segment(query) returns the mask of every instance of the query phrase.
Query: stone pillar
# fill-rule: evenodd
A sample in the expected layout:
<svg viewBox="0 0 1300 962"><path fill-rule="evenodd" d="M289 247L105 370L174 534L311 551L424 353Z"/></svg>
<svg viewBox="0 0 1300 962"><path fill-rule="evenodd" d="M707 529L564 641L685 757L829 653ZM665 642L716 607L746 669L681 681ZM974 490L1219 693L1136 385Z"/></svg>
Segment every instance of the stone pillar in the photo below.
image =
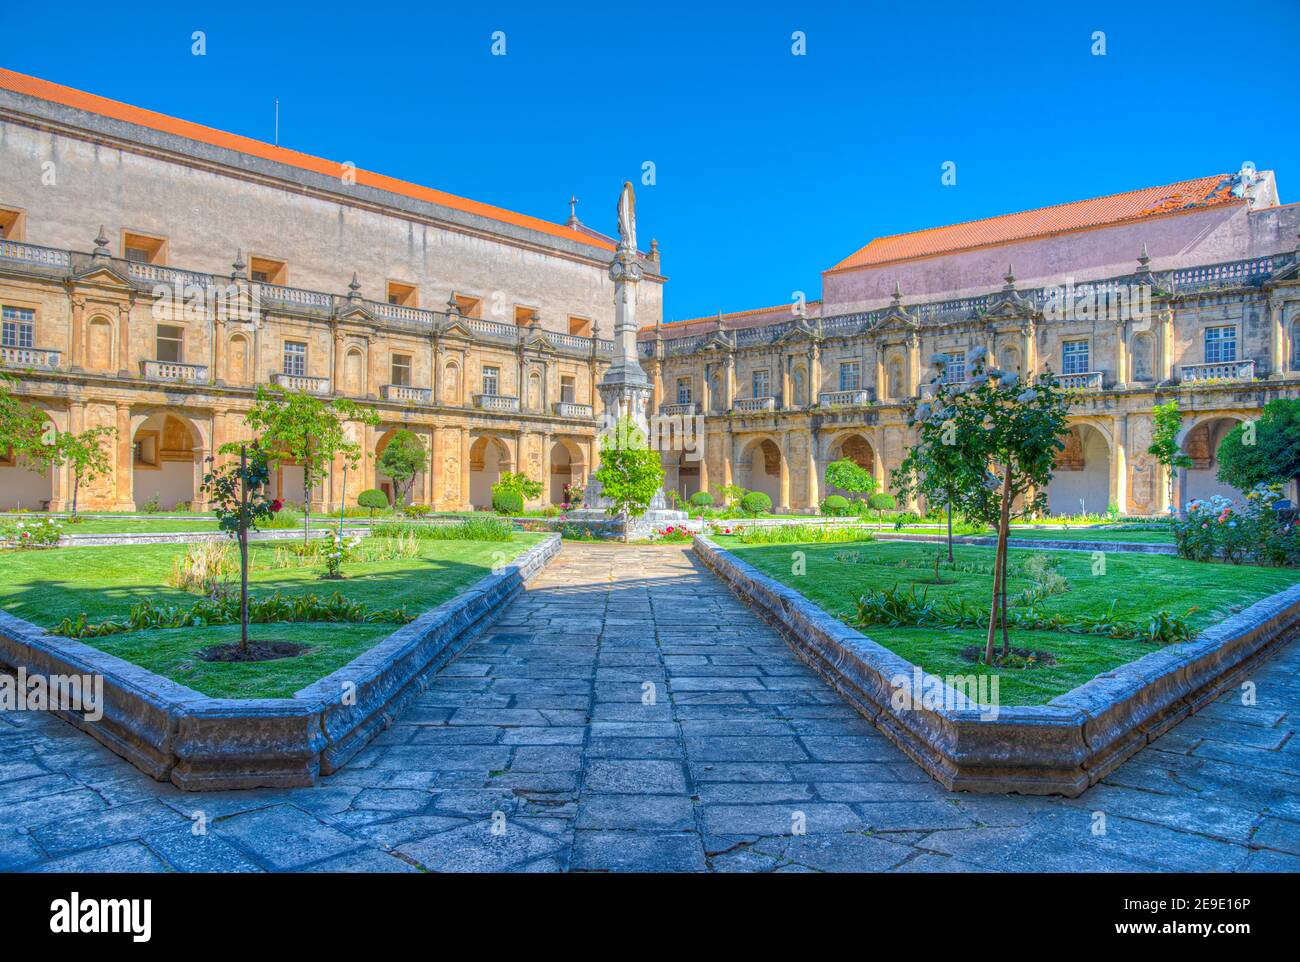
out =
<svg viewBox="0 0 1300 962"><path fill-rule="evenodd" d="M703 381L701 402L702 406L701 410L703 415L707 415L711 413L713 409L712 384L710 373L711 365L706 361L703 367Z"/></svg>
<svg viewBox="0 0 1300 962"><path fill-rule="evenodd" d="M729 351L724 362L723 377L723 386L724 398L723 411L729 411L735 406L735 355Z"/></svg>
<svg viewBox="0 0 1300 962"><path fill-rule="evenodd" d="M225 380L224 373L221 368L222 360L221 346L224 339L224 321L218 317L213 317L211 328L212 343L210 353L211 357L210 378L215 384L223 384Z"/></svg>
<svg viewBox="0 0 1300 962"><path fill-rule="evenodd" d="M334 394L341 394L344 389L344 374L343 370L345 353L342 332L335 327L332 338L331 388Z"/></svg>
<svg viewBox="0 0 1300 962"><path fill-rule="evenodd" d="M460 446L461 450L460 467L460 508L465 511L471 507L470 494L470 477L471 473L470 456L471 443L469 429L463 426L460 430Z"/></svg>
<svg viewBox="0 0 1300 962"><path fill-rule="evenodd" d="M378 350L376 348L377 338L371 334L367 339L367 352L366 356L367 366L367 396L371 398L378 398L380 391L380 375L377 363ZM334 391L338 392L338 385L334 385Z"/></svg>
<svg viewBox="0 0 1300 962"><path fill-rule="evenodd" d="M1022 377L1026 383L1031 383L1037 372L1038 362L1036 355L1036 345L1035 332L1032 324L1025 324L1020 330L1022 368Z"/></svg>
<svg viewBox="0 0 1300 962"><path fill-rule="evenodd" d="M542 490L540 497L540 503L543 507L551 503L551 474L552 466L551 459L554 437L552 433L539 434L539 439L542 446L541 456Z"/></svg>
<svg viewBox="0 0 1300 962"><path fill-rule="evenodd" d="M921 389L920 380L920 336L914 330L909 337L908 343L909 387L909 396L919 397Z"/></svg>
<svg viewBox="0 0 1300 962"><path fill-rule="evenodd" d="M1113 419L1112 431L1113 449L1111 453L1111 466L1109 492L1109 503L1117 504L1121 513L1127 513L1129 509L1128 500L1127 450L1128 442L1128 414L1116 414Z"/></svg>
<svg viewBox="0 0 1300 962"><path fill-rule="evenodd" d="M888 397L888 387L884 363L885 353L885 345L879 341L875 342L875 397L878 402L886 400L898 400Z"/></svg>
<svg viewBox="0 0 1300 962"><path fill-rule="evenodd" d="M776 507L779 512L787 514L791 507L790 488L790 481L789 432L784 432L779 435L780 443L780 481L779 488L780 494L779 503Z"/></svg>
<svg viewBox="0 0 1300 962"><path fill-rule="evenodd" d="M119 316L118 327L119 338L118 349L118 372L120 376L129 376L130 354L130 321L131 301L124 305L119 305L118 312Z"/></svg>
<svg viewBox="0 0 1300 962"><path fill-rule="evenodd" d="M431 492L429 500L430 509L435 511L441 509L441 503L443 499L445 454L443 449L445 440L446 429L435 425L430 428L431 437L430 442L430 461L428 471L430 482Z"/></svg>
<svg viewBox="0 0 1300 962"><path fill-rule="evenodd" d="M1128 334L1126 321L1119 321L1115 328L1115 348L1113 382L1115 387L1121 388L1130 380L1129 367L1129 355L1127 339Z"/></svg>
<svg viewBox="0 0 1300 962"><path fill-rule="evenodd" d="M1155 377L1157 384L1171 380L1173 376L1172 364L1173 348L1173 311L1167 308L1157 314L1156 328L1155 359Z"/></svg>
<svg viewBox="0 0 1300 962"><path fill-rule="evenodd" d="M1286 337L1283 305L1276 299L1276 295L1271 295L1267 307L1269 343L1269 376L1274 377L1281 376L1286 370Z"/></svg>
<svg viewBox="0 0 1300 962"><path fill-rule="evenodd" d="M816 512L820 503L820 477L818 451L820 440L819 433L815 431L810 431L807 448L807 467L809 508Z"/></svg>
<svg viewBox="0 0 1300 962"><path fill-rule="evenodd" d="M71 296L71 321L69 335L69 366L72 371L78 371L82 369L85 348L84 343L84 327L86 299L80 296Z"/></svg>
<svg viewBox="0 0 1300 962"><path fill-rule="evenodd" d="M817 406L820 402L820 397L822 381L821 370L821 345L814 341L809 350L809 406Z"/></svg>
<svg viewBox="0 0 1300 962"><path fill-rule="evenodd" d="M116 491L116 500L115 509L121 511L134 511L136 507L133 498L133 447L132 443L130 407L126 402L118 402L116 406L116 428L117 432L115 481Z"/></svg>

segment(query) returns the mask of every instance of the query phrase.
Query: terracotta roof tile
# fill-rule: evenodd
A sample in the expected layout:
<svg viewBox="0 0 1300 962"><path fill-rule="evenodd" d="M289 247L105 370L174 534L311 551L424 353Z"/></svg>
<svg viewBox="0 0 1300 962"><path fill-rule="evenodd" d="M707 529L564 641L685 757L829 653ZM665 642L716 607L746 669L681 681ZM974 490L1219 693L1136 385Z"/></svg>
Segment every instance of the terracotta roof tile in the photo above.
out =
<svg viewBox="0 0 1300 962"><path fill-rule="evenodd" d="M86 111L102 116L317 173L337 177L342 169L339 163L151 111L5 69L0 67L0 88ZM613 244L599 237L558 224L358 168L354 173L358 184L458 210L597 248L613 250Z"/></svg>
<svg viewBox="0 0 1300 962"><path fill-rule="evenodd" d="M836 265L828 273L1010 242L1211 206L1246 202L1231 193L1231 175L1216 175L1043 208L884 237L875 239Z"/></svg>

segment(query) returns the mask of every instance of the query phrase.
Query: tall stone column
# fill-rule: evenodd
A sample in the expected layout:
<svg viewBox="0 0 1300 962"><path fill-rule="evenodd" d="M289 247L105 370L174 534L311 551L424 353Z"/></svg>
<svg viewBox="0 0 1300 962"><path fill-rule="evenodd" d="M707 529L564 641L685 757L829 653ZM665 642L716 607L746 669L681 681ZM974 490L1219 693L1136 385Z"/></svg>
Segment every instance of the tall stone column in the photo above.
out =
<svg viewBox="0 0 1300 962"><path fill-rule="evenodd" d="M780 457L779 504L775 507L784 513L789 511L791 503L790 494L790 481L789 432L784 432L779 435L780 441Z"/></svg>
<svg viewBox="0 0 1300 962"><path fill-rule="evenodd" d="M807 449L807 467L809 508L815 512L820 503L820 478L818 452L820 441L819 432L814 430L809 433Z"/></svg>
<svg viewBox="0 0 1300 962"><path fill-rule="evenodd" d="M1269 375L1273 377L1281 376L1285 372L1286 366L1286 334L1284 324L1284 305L1277 300L1276 294L1271 294L1267 305L1269 342Z"/></svg>
<svg viewBox="0 0 1300 962"><path fill-rule="evenodd" d="M131 420L129 403L119 401L116 406L116 453L115 485L116 489L116 511L135 511L133 496L133 447L131 433Z"/></svg>
<svg viewBox="0 0 1300 962"><path fill-rule="evenodd" d="M86 299L81 296L70 296L72 313L69 337L69 366L72 371L80 371L83 365L84 345L84 326Z"/></svg>
<svg viewBox="0 0 1300 962"><path fill-rule="evenodd" d="M118 356L118 371L120 376L129 376L130 356L130 314L134 298L131 298L126 305L119 305L119 313L118 331L119 335Z"/></svg>
<svg viewBox="0 0 1300 962"><path fill-rule="evenodd" d="M809 356L809 394L808 398L809 406L817 406L820 402L820 395L822 387L821 356L821 345L814 341L810 347Z"/></svg>
<svg viewBox="0 0 1300 962"><path fill-rule="evenodd" d="M1127 323L1121 319L1115 326L1115 346L1113 379L1115 387L1121 388L1130 380L1129 369L1129 358L1127 338Z"/></svg>
<svg viewBox="0 0 1300 962"><path fill-rule="evenodd" d="M909 385L909 396L919 397L921 392L920 377L920 334L914 331L910 335L908 341Z"/></svg>
<svg viewBox="0 0 1300 962"><path fill-rule="evenodd" d="M460 432L460 508L467 511L471 506L471 475L470 454L471 450L470 433L467 427L461 427Z"/></svg>
<svg viewBox="0 0 1300 962"><path fill-rule="evenodd" d="M1113 447L1111 462L1111 473L1109 489L1109 502L1117 505L1121 513L1128 513L1128 484L1127 461L1128 431L1128 414L1116 414L1113 419L1112 433Z"/></svg>
<svg viewBox="0 0 1300 962"><path fill-rule="evenodd" d="M1155 363L1157 384L1171 380L1173 376L1172 364L1173 350L1173 315L1172 310L1166 308L1157 314L1156 359Z"/></svg>

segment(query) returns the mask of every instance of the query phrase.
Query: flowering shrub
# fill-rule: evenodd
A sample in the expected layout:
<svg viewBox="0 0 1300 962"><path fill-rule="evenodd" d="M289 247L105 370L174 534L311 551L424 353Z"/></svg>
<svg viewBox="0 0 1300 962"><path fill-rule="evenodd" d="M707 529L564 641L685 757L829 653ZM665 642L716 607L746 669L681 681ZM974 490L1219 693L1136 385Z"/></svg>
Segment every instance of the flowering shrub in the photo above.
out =
<svg viewBox="0 0 1300 962"><path fill-rule="evenodd" d="M673 543L688 543L692 541L692 536L690 532L684 528L675 526L669 526L656 532L657 540Z"/></svg>
<svg viewBox="0 0 1300 962"><path fill-rule="evenodd" d="M57 546L60 540L63 524L51 518L42 518L37 520L19 521L13 525L0 530L0 541L20 549L39 548Z"/></svg>
<svg viewBox="0 0 1300 962"><path fill-rule="evenodd" d="M1191 560L1206 561L1218 559L1232 564L1251 563L1266 565L1300 565L1300 521L1283 519L1274 506L1281 497L1280 485L1259 484L1247 494L1245 504L1238 504L1223 496L1219 496L1188 502L1184 518L1173 521L1173 530L1179 556Z"/></svg>
<svg viewBox="0 0 1300 962"><path fill-rule="evenodd" d="M326 548L323 557L326 567L326 573L324 577L330 579L339 579L343 577L342 570L342 565L346 562L353 560L353 552L361 542L359 537L345 538L340 531L333 531L328 535Z"/></svg>

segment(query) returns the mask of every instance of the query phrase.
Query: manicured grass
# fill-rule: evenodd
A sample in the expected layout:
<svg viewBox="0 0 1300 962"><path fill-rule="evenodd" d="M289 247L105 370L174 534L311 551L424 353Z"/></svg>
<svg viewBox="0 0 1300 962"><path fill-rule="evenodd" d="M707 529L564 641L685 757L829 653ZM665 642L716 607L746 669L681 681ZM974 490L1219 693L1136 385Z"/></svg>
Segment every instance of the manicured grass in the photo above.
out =
<svg viewBox="0 0 1300 962"><path fill-rule="evenodd" d="M1035 526L1014 526L1009 530L1012 539L1039 540L1082 541L1144 543L1174 543L1172 532L1166 529L1113 527L1081 528L1076 527L1048 529ZM923 528L910 526L899 529L899 533L935 535L946 536L946 528ZM954 530L954 536L993 537L997 534L992 528L980 534L970 534ZM880 531L887 534L895 529L886 527Z"/></svg>
<svg viewBox="0 0 1300 962"><path fill-rule="evenodd" d="M66 536L135 533L183 533L217 531L217 523L213 515L197 515L192 518L179 519L157 518L144 519L114 518L84 518L73 524L64 519L62 535Z"/></svg>
<svg viewBox="0 0 1300 962"><path fill-rule="evenodd" d="M345 664L397 628L391 624L269 624L250 627L253 639L303 641L313 648L303 656L249 665L201 662L195 653L211 645L238 638L238 626L146 631L89 639L85 642L214 697L285 697ZM132 606L146 598L165 604L188 606L197 596L165 585L174 560L186 550L185 544L63 548L0 552L0 609L45 627L54 627L63 619L84 612L93 623L126 615ZM255 597L278 591L291 595L340 593L373 609L405 606L412 615L434 608L486 576L494 564L511 558L545 536L519 532L511 542L421 541L417 559L347 564L344 581L321 580L322 566L251 572L250 589ZM278 545L258 542L249 546L253 566L268 564Z"/></svg>
<svg viewBox="0 0 1300 962"><path fill-rule="evenodd" d="M1196 629L1203 629L1269 595L1300 581L1300 571L1191 562L1171 557L1112 552L1105 555L1105 572L1094 576L1092 555L1072 552L1042 552L1060 560L1056 570L1069 581L1070 591L1042 600L1040 609L1048 613L1100 615L1114 604L1118 618L1142 621L1161 609L1186 618ZM941 570L944 578L956 583L925 587L934 575L926 566L941 545L898 542L747 546L728 536L714 539L773 578L797 590L831 614L847 622L856 598L869 588L913 587L937 600L944 592L988 606L992 585L992 576ZM1151 644L1079 634L1011 630L1012 646L1053 652L1058 663L1024 670L997 668L1001 705L1041 705L1096 676L1155 650ZM984 643L983 630L871 627L862 630L873 640L937 675L983 674L985 670L962 657L961 649ZM994 548L957 545L955 560L993 565ZM1013 572L1009 582L1009 602L1032 583ZM1011 549L1012 565L1036 553L1030 549ZM804 574L795 575L794 550L804 553Z"/></svg>

